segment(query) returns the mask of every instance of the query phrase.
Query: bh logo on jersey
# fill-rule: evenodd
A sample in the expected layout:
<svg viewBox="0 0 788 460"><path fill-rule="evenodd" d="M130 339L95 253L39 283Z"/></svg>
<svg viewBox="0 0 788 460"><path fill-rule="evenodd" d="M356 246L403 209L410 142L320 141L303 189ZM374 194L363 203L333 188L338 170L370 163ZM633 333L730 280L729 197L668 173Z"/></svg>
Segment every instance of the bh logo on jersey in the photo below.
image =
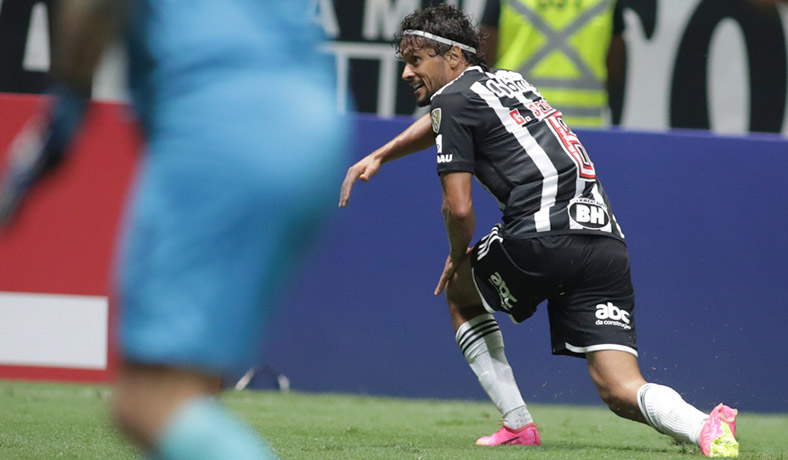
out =
<svg viewBox="0 0 788 460"><path fill-rule="evenodd" d="M495 286L498 292L500 300L501 307L504 311L508 311L512 309L517 301L517 299L513 296L508 287L498 272L495 272L489 279L491 283Z"/></svg>
<svg viewBox="0 0 788 460"><path fill-rule="evenodd" d="M594 323L597 325L608 325L617 326L627 330L631 329L630 322L630 313L619 308L611 302L607 302L606 304L600 304L596 305L596 311L595 315L598 320Z"/></svg>
<svg viewBox="0 0 788 460"><path fill-rule="evenodd" d="M571 222L571 228L584 228L596 230L602 229L610 224L610 217L604 204L588 199L579 198L572 201L568 209L569 215Z"/></svg>

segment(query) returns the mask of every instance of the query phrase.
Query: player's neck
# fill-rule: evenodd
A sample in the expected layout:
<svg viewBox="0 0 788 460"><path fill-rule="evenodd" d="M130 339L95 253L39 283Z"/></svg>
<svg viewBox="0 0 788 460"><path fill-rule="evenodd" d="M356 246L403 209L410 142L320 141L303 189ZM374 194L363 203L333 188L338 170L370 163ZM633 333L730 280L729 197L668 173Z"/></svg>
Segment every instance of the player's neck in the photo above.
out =
<svg viewBox="0 0 788 460"><path fill-rule="evenodd" d="M447 83L453 81L463 74L467 69L471 67L467 62L463 62L455 67L450 69L449 76Z"/></svg>

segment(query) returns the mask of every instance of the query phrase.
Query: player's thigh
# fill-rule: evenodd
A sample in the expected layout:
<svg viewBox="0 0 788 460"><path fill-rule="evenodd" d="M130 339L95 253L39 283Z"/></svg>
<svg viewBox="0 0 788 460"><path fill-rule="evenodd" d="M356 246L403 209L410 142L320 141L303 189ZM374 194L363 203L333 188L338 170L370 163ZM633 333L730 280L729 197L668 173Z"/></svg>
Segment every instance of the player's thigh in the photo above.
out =
<svg viewBox="0 0 788 460"><path fill-rule="evenodd" d="M601 350L618 350L637 355L636 333L634 313L635 299L629 271L629 261L625 245L611 238L596 236L567 237L562 251L576 253L576 258L583 261L580 269L575 271L570 287L559 296L551 296L548 305L553 353L583 357L588 353Z"/></svg>
<svg viewBox="0 0 788 460"><path fill-rule="evenodd" d="M500 235L500 225L496 225L491 231L477 243L471 255L475 285L485 308L489 311L504 311L516 322L521 322L533 315L538 305L547 298L551 281L546 277L541 263L534 260L543 257L533 252L533 239L521 240L504 240ZM508 248L518 247L517 253L510 253ZM526 264L530 264L526 272L522 267Z"/></svg>
<svg viewBox="0 0 788 460"><path fill-rule="evenodd" d="M481 305L481 300L474 284L469 257L465 257L462 261L448 285L446 292L447 301L456 308L477 307Z"/></svg>

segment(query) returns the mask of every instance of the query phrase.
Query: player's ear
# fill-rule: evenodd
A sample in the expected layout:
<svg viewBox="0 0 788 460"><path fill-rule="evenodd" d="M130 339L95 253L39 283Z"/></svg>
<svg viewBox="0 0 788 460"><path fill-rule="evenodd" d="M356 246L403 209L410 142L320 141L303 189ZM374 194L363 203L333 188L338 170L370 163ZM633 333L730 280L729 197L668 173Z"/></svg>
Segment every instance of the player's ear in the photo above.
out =
<svg viewBox="0 0 788 460"><path fill-rule="evenodd" d="M461 49L457 46L452 46L447 54L447 58L452 68L456 68L463 60L464 56Z"/></svg>

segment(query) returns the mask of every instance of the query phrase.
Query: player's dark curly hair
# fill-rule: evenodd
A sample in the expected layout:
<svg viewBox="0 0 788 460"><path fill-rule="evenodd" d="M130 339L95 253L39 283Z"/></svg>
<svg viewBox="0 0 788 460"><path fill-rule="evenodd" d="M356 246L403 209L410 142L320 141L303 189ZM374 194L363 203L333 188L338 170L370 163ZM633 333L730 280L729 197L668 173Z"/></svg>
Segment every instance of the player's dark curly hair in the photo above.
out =
<svg viewBox="0 0 788 460"><path fill-rule="evenodd" d="M467 62L471 65L485 65L485 58L478 53L483 38L477 27L463 12L448 4L439 4L414 11L404 18L401 24L400 31L396 34L393 42L398 56L405 45L414 49L431 48L441 55L448 53L452 46L434 41L427 38L415 35L403 35L404 30L420 30L467 45L476 49L477 53L461 50Z"/></svg>

